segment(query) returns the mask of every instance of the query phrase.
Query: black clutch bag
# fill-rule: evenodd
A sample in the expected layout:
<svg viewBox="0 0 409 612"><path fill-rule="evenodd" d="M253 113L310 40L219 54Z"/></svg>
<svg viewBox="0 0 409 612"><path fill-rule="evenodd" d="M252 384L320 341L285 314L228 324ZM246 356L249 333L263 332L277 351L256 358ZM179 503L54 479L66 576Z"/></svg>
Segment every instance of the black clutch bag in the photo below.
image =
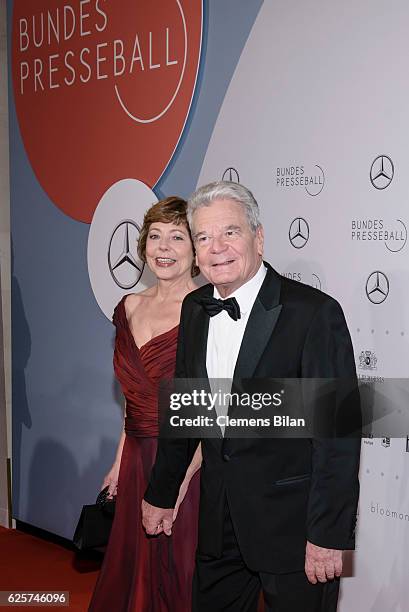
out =
<svg viewBox="0 0 409 612"><path fill-rule="evenodd" d="M108 486L99 493L95 504L83 506L73 539L74 545L80 550L105 547L107 545L112 525L115 509L115 497L111 500L107 499L108 491Z"/></svg>

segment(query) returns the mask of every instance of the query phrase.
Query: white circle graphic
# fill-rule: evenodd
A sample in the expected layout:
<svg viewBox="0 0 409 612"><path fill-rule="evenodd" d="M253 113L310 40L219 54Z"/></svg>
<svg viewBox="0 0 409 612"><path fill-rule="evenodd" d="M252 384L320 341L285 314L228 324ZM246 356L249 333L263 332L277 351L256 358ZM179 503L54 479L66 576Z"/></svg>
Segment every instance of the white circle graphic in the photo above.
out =
<svg viewBox="0 0 409 612"><path fill-rule="evenodd" d="M154 280L148 268L139 260L136 247L144 214L149 207L158 201L153 191L142 182L134 179L124 179L111 186L102 197L93 216L89 231L87 255L89 276L92 289L96 300L103 313L111 320L114 308L124 294L140 291L152 284Z"/></svg>

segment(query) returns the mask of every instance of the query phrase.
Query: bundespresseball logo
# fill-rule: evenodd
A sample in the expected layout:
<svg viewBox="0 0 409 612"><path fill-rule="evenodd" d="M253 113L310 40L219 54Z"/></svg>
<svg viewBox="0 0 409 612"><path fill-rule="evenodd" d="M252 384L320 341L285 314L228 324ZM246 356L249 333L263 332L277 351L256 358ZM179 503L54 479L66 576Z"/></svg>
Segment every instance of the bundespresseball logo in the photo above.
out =
<svg viewBox="0 0 409 612"><path fill-rule="evenodd" d="M124 178L136 178L153 188L168 164L182 133L193 97L200 57L202 29L202 0L65 0L41 0L31 3L15 0L13 9L12 68L16 109L25 149L38 180L50 198L63 212L80 221L89 222L99 201L110 185Z"/></svg>

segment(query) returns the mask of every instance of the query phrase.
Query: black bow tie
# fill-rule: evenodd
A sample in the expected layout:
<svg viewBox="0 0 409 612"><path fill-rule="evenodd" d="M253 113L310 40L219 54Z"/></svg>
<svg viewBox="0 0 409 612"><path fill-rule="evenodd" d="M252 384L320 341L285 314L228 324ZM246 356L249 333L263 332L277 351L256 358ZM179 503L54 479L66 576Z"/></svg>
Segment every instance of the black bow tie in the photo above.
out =
<svg viewBox="0 0 409 612"><path fill-rule="evenodd" d="M226 310L230 317L235 321L241 318L240 309L239 305L236 298L228 298L224 300L211 297L203 297L200 299L200 303L205 310L209 315L211 317L215 316L223 310Z"/></svg>

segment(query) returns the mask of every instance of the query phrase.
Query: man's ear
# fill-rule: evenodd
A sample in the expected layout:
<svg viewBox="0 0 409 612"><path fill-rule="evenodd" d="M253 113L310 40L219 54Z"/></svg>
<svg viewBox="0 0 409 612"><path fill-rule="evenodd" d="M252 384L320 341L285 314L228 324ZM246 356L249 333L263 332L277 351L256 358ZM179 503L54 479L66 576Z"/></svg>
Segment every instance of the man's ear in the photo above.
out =
<svg viewBox="0 0 409 612"><path fill-rule="evenodd" d="M262 256L264 251L264 230L262 225L260 225L257 229L256 231L257 247L258 254Z"/></svg>

